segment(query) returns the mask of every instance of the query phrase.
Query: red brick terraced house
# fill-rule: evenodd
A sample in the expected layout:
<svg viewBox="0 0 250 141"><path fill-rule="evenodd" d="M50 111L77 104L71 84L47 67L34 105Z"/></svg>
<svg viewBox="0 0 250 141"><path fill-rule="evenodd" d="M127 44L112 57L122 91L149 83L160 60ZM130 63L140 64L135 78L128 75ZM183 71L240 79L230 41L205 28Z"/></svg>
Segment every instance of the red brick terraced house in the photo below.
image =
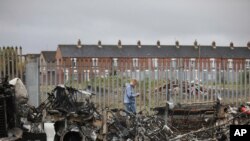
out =
<svg viewBox="0 0 250 141"><path fill-rule="evenodd" d="M249 69L250 60L250 44L249 41L246 47L235 47L232 42L227 46L216 46L215 41L210 45L198 45L197 40L191 45L180 45L178 41L176 41L175 45L161 45L159 40L155 45L143 45L140 40L134 45L123 45L120 40L119 40L117 45L102 45L100 40L96 45L89 45L81 44L80 39L77 44L65 45L58 45L55 56L57 68L57 77L58 83L63 82L63 79L86 80L90 79L94 75L107 75L111 73L116 73L116 71L134 71L159 69L159 68L188 70L193 69L197 70L212 69L222 69L220 70L243 68Z"/></svg>

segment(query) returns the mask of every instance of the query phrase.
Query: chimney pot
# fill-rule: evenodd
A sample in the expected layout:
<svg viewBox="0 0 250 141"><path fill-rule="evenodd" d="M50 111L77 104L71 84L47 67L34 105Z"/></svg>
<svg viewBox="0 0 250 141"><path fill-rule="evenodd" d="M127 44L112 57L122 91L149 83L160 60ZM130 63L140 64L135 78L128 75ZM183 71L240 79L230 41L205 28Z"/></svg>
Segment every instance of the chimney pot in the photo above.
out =
<svg viewBox="0 0 250 141"><path fill-rule="evenodd" d="M98 47L101 48L102 48L102 45L100 39L98 42Z"/></svg>
<svg viewBox="0 0 250 141"><path fill-rule="evenodd" d="M122 45L121 40L118 40L118 48L122 48Z"/></svg>
<svg viewBox="0 0 250 141"><path fill-rule="evenodd" d="M80 38L79 40L78 38L77 47L80 48L82 47L81 42Z"/></svg>
<svg viewBox="0 0 250 141"><path fill-rule="evenodd" d="M214 40L212 43L212 48L216 49L216 42Z"/></svg>
<svg viewBox="0 0 250 141"><path fill-rule="evenodd" d="M139 39L137 43L138 48L141 48L141 41Z"/></svg>
<svg viewBox="0 0 250 141"><path fill-rule="evenodd" d="M176 48L180 48L178 39L175 43L176 44Z"/></svg>
<svg viewBox="0 0 250 141"><path fill-rule="evenodd" d="M198 43L196 39L194 42L194 48L197 49L198 47Z"/></svg>
<svg viewBox="0 0 250 141"><path fill-rule="evenodd" d="M230 42L230 47L232 51L234 49L234 45L233 42Z"/></svg>
<svg viewBox="0 0 250 141"><path fill-rule="evenodd" d="M161 46L160 45L160 41L158 39L157 43L157 47L160 48Z"/></svg>

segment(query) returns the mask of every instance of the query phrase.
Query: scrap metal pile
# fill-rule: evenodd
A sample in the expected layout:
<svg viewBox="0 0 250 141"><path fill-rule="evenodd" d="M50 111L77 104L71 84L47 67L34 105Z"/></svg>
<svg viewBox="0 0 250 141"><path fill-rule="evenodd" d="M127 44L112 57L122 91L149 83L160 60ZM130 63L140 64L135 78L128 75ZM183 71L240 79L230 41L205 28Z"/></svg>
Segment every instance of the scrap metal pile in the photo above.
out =
<svg viewBox="0 0 250 141"><path fill-rule="evenodd" d="M250 109L246 110L242 112L241 108L232 107L229 105L225 105L221 103L222 99L218 97L217 102L210 106L206 105L194 104L190 106L180 107L176 107L170 110L169 111L168 125L174 125L178 130L178 135L170 139L171 141L174 140L217 140L224 141L229 140L229 133L230 125L250 125L250 118L248 113L247 113ZM243 105L240 107L247 107L249 106ZM208 108L204 108L204 106L207 107Z"/></svg>
<svg viewBox="0 0 250 141"><path fill-rule="evenodd" d="M168 138L174 135L170 128L164 124L164 120L159 117L155 115L146 115L141 112L135 115L126 111L122 109L109 109L107 108L97 112L97 109L90 99L93 94L87 91L82 91L69 87L63 86L57 86L52 92L48 94L48 99L37 108L31 112L30 112L28 120L33 122L37 122L42 121L42 116L34 116L37 115L42 115L42 109L46 109L47 113L45 119L50 121L55 122L55 130L56 134L54 139L55 141L64 140L130 140L163 140ZM85 95L85 101L77 101L79 95Z"/></svg>
<svg viewBox="0 0 250 141"><path fill-rule="evenodd" d="M23 141L30 140L32 135L32 133L25 132L29 129L27 129L23 126L24 122L22 120L23 114L25 114L25 109L26 109L24 105L27 105L28 97L27 91L21 80L17 78L13 79L9 82L7 75L6 77L0 79L0 141L10 141L14 140ZM44 133L40 134L35 134L36 138L33 138L34 140L38 138L41 140L45 141L46 139L46 135L47 134Z"/></svg>
<svg viewBox="0 0 250 141"><path fill-rule="evenodd" d="M97 140L97 133L101 131L102 123L101 125L102 120L101 116L96 109L96 108L89 98L92 94L85 91L80 91L71 87L62 86L58 86L49 94L49 101L46 107L47 114L46 119L55 122L55 130L56 134L55 136L55 140L70 140L68 139L75 140ZM84 101L78 101L79 94L84 94L86 97Z"/></svg>
<svg viewBox="0 0 250 141"><path fill-rule="evenodd" d="M180 95L182 92L183 96L194 96L201 95L206 97L209 96L209 92L200 82L196 81L190 81L192 82L186 81L181 81L175 80L177 81L168 81L168 82L163 84L160 86L155 88L154 91L157 92L166 92L168 90L169 93L171 91L173 95Z"/></svg>
<svg viewBox="0 0 250 141"><path fill-rule="evenodd" d="M7 130L12 130L11 128L18 126L21 130L25 130L19 117L26 118L32 128L27 132L36 133L43 133L43 130L38 126L46 122L53 122L55 133L54 141L83 141L87 140L130 141L130 140L141 141L182 140L229 140L229 126L234 124L249 125L250 123L250 104L247 103L237 108L222 104L222 99L218 97L217 101L211 105L204 104L178 105L168 102L165 107L153 109L157 112L149 112L145 110L135 114L126 111L122 109L111 109L107 108L103 109L98 109L90 98L95 94L86 90L78 90L74 88L65 86L57 86L49 93L47 99L37 107L32 106L25 104L26 98L18 98L15 96L14 87L7 82L7 78L0 83L1 98L3 95L7 101L7 97L11 96L11 99L5 108L17 111L7 113L7 117L8 127L4 126L5 132L5 136L7 136ZM14 103L13 98L17 100L20 99L18 103Z"/></svg>
<svg viewBox="0 0 250 141"><path fill-rule="evenodd" d="M142 112L141 112L136 115L133 114L126 111L122 109L113 109L111 110L107 110L108 118L107 122L108 126L107 140L136 140L141 141L148 140L157 141L166 140L174 136L175 135L173 131L166 125L164 119L163 119L156 115L149 115Z"/></svg>
<svg viewBox="0 0 250 141"><path fill-rule="evenodd" d="M7 136L7 131L10 129L14 128L16 125L16 117L14 114L16 110L16 108L14 104L13 104L15 100L14 87L8 83L8 77L4 78L3 77L0 81L0 138L3 137ZM5 105L9 105L8 107Z"/></svg>
<svg viewBox="0 0 250 141"><path fill-rule="evenodd" d="M154 141L167 140L225 140L229 140L229 126L233 124L250 124L250 119L248 113L249 106L245 105L238 108L233 108L228 105L223 105L220 96L214 104L206 105L195 104L187 105L177 105L173 108L165 109L164 116L160 116L159 114L150 114L145 111L140 112L135 115L122 109L108 109L108 108L98 111L94 104L91 102L90 97L87 97L84 102L78 102L76 95L80 93L86 95L86 91L82 91L69 87L60 87L58 86L50 93L48 98L49 102L43 104L47 112L46 118L55 122L55 129L56 133L55 140L109 140L113 141L120 140L150 140Z"/></svg>
<svg viewBox="0 0 250 141"><path fill-rule="evenodd" d="M54 127L56 134L54 138L55 141L68 140L75 140L73 141L82 140L142 140L165 140L171 137L173 137L174 133L168 126L164 124L164 120L158 116L145 114L141 112L135 115L126 111L122 109L108 109L108 108L98 111L96 107L90 98L94 94L90 92L78 90L71 87L63 86L58 86L50 93L48 93L48 97L41 105L36 108L32 107L28 110L27 118L36 128L39 123L49 121L55 123ZM85 96L84 101L81 95ZM32 130L32 132L36 132L38 130ZM80 95L81 99L78 99Z"/></svg>

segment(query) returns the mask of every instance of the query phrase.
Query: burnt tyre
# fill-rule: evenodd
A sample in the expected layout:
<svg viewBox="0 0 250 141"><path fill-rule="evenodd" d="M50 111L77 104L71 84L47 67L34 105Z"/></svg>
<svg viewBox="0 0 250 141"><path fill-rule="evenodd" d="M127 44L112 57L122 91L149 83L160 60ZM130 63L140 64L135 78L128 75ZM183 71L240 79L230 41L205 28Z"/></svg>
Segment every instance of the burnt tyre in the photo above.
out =
<svg viewBox="0 0 250 141"><path fill-rule="evenodd" d="M59 136L56 134L55 133L54 140L55 141L60 141L60 136Z"/></svg>
<svg viewBox="0 0 250 141"><path fill-rule="evenodd" d="M144 137L142 135L138 135L135 137L135 141L145 141Z"/></svg>
<svg viewBox="0 0 250 141"><path fill-rule="evenodd" d="M61 137L60 141L83 141L84 140L82 135L78 132L70 131L71 132L67 132L64 136Z"/></svg>

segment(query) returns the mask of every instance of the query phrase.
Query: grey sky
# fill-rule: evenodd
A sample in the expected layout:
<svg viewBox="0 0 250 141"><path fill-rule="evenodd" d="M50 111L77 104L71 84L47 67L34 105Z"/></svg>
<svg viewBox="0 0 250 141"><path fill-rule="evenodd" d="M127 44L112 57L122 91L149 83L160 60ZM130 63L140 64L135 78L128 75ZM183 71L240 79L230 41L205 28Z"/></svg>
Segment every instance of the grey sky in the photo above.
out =
<svg viewBox="0 0 250 141"><path fill-rule="evenodd" d="M136 44L137 40L141 40L142 44L156 44L156 40L160 40L162 44L174 44L175 40L179 40L180 44L193 44L195 39L202 45L209 45L214 39L218 45L228 46L230 41L234 42L235 46L245 46L250 39L250 0L122 0L44 0L0 0L0 46L22 46L25 53L38 53L42 50L56 50L58 44L75 44L79 38L85 44L97 44L97 40L101 40L103 44L116 44L120 38L123 44Z"/></svg>

